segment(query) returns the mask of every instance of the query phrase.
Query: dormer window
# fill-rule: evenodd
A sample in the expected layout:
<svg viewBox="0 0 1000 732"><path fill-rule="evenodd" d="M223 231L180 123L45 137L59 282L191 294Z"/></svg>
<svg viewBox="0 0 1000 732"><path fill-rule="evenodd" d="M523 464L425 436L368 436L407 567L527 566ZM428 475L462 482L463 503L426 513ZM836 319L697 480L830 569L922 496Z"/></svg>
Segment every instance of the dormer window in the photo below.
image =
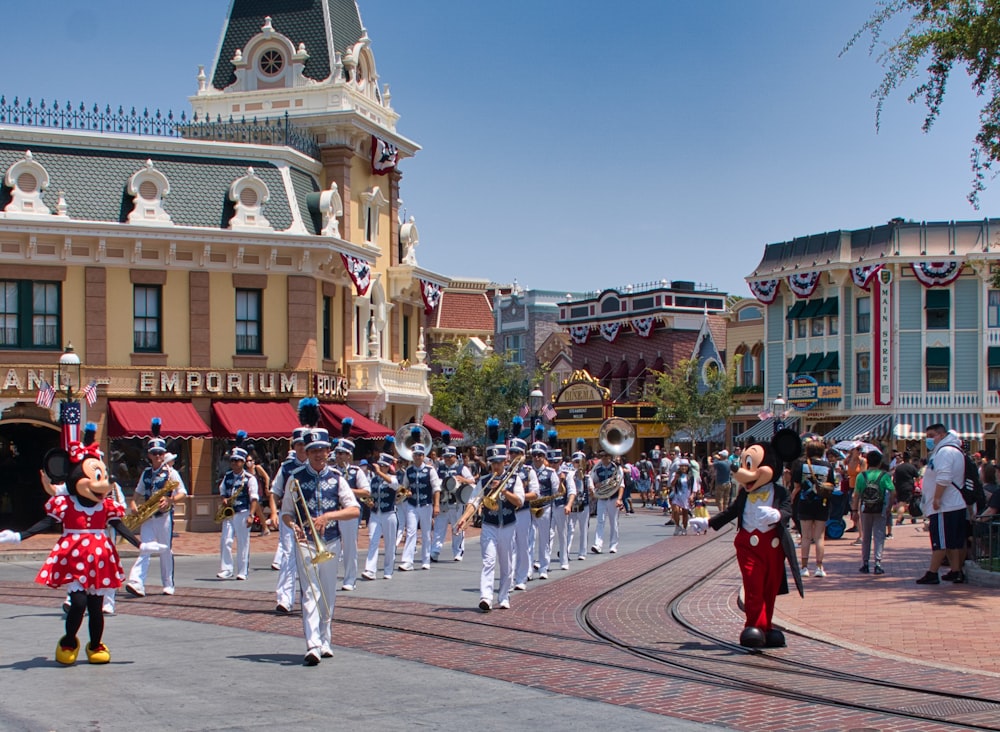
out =
<svg viewBox="0 0 1000 732"><path fill-rule="evenodd" d="M172 224L171 217L165 210L163 206L163 197L170 192L169 182L163 173L155 168L152 160L147 159L145 166L130 177L127 189L128 193L135 199L133 209L128 216L128 223L155 224Z"/></svg>
<svg viewBox="0 0 1000 732"><path fill-rule="evenodd" d="M9 167L4 178L4 184L11 189L11 200L4 210L8 215L15 215L22 214L34 216L39 215L49 215L51 212L41 199L42 191L49 186L49 177L45 168L34 159L31 151L27 150L23 158Z"/></svg>
<svg viewBox="0 0 1000 732"><path fill-rule="evenodd" d="M269 199L269 191L266 185L257 175L251 166L247 171L247 175L237 180L230 186L229 199L235 203L235 212L229 223L231 229L236 230L271 229L270 223L263 215L262 210L263 206Z"/></svg>
<svg viewBox="0 0 1000 732"><path fill-rule="evenodd" d="M379 232L379 220L381 210L388 205L389 201L384 196L380 188L376 186L361 195L362 220L364 227L364 239L366 243L377 244Z"/></svg>

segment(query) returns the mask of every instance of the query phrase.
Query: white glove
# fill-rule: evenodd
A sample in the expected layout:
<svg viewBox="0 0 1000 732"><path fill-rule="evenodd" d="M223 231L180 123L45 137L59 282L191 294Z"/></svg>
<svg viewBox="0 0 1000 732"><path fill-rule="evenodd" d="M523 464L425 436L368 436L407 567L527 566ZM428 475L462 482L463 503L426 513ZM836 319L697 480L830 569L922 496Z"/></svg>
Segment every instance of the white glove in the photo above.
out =
<svg viewBox="0 0 1000 732"><path fill-rule="evenodd" d="M772 507L763 507L759 509L762 513L766 521L771 525L778 523L781 518L781 513L779 510Z"/></svg>
<svg viewBox="0 0 1000 732"><path fill-rule="evenodd" d="M165 550L167 546L163 544L155 542L142 542L138 548L139 552L142 554L156 554Z"/></svg>
<svg viewBox="0 0 1000 732"><path fill-rule="evenodd" d="M19 532L15 532L11 530L0 531L0 544L6 543L15 544L19 544L22 540Z"/></svg>

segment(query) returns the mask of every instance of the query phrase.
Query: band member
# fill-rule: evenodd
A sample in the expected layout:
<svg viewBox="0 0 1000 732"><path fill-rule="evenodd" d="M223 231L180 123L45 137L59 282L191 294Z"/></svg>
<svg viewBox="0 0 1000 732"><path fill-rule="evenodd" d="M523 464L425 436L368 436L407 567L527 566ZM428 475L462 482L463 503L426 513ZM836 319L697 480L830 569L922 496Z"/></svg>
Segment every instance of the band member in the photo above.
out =
<svg viewBox="0 0 1000 732"><path fill-rule="evenodd" d="M482 529L480 539L482 562L479 609L484 613L491 611L493 604L495 575L499 568L500 581L498 597L500 608L509 609L512 578L512 558L517 509L524 501L524 491L518 471L507 473L504 468L507 457L507 447L501 444L495 444L486 450L490 471L481 477L477 486L457 525L458 530L463 530L477 510L482 510ZM496 496L496 508L490 509L483 502L484 496Z"/></svg>
<svg viewBox="0 0 1000 732"><path fill-rule="evenodd" d="M539 579L548 579L548 572L551 560L552 539L554 531L553 513L563 513L563 526L565 530L565 513L554 508L556 497L564 490L561 477L548 461L549 449L547 443L536 442L531 445L531 453L533 464L539 486L538 499L547 499L547 503L540 506L541 512L532 511L532 528L534 532L534 565L539 571ZM560 558L566 556L564 550Z"/></svg>
<svg viewBox="0 0 1000 732"><path fill-rule="evenodd" d="M568 493L566 511L569 521L570 533L569 542L571 550L575 540L577 547L577 559L583 562L586 558L587 546L589 531L590 507L591 503L594 499L592 478L587 470L587 455L580 450L572 454L572 463L575 471L572 482L568 481Z"/></svg>
<svg viewBox="0 0 1000 732"><path fill-rule="evenodd" d="M442 449L443 460L438 470L442 485L439 502L440 510L434 521L434 537L431 555L431 562L437 562L449 527L451 528L452 554L454 561L463 561L465 534L454 527L465 507L460 498L460 492L463 486L468 485L474 486L476 482L468 468L458 462L457 448L446 444Z"/></svg>
<svg viewBox="0 0 1000 732"><path fill-rule="evenodd" d="M571 463L563 460L562 451L557 448L549 449L547 457L549 464L555 471L558 477L562 494L557 496L552 503L550 514L552 528L551 532L552 540L556 545L557 556L560 562L560 569L568 570L570 539L569 517L570 513L567 509L571 484L574 482L575 471Z"/></svg>
<svg viewBox="0 0 1000 732"><path fill-rule="evenodd" d="M624 484L621 466L612 462L610 454L602 448L598 453L600 461L590 472L595 494L601 486L617 481L618 490L609 498L597 500L597 523L594 543L591 547L591 552L597 554L602 553L604 528L606 523L610 525L609 553L616 553L619 539L618 524L618 514L621 507Z"/></svg>
<svg viewBox="0 0 1000 732"><path fill-rule="evenodd" d="M164 491L158 502L155 513L140 525L140 537L142 542L159 544L162 548L158 553L161 573L162 594L173 595L175 591L172 545L174 507L186 499L187 492L180 474L166 462L166 441L160 437L161 421L155 417L152 421L152 435L147 444L147 453L150 464L142 473L129 502L129 509L133 514L139 511L139 502L145 503L155 494L163 490L168 482L175 481L175 487L169 491ZM137 597L145 597L145 585L151 554L145 553L139 556L131 569L126 587L128 593Z"/></svg>
<svg viewBox="0 0 1000 732"><path fill-rule="evenodd" d="M411 572L415 555L418 524L421 531L422 569L427 570L431 568L432 533L432 521L439 513L439 502L441 482L436 470L426 459L426 447L417 441L412 447L412 463L404 473L403 486L410 491L410 495L402 505L405 530L405 541L399 570Z"/></svg>
<svg viewBox="0 0 1000 732"><path fill-rule="evenodd" d="M391 438L387 438L387 451L380 455L378 461L371 463L373 474L370 480L370 488L372 503L368 525L369 547L364 570L361 575L362 579L373 580L377 577L379 539L384 542L383 579L391 579L393 574L398 523L395 499L399 484L396 476L393 456L388 451L391 447Z"/></svg>
<svg viewBox="0 0 1000 732"><path fill-rule="evenodd" d="M253 516L259 503L259 487L255 476L246 470L247 450L242 445L247 433L240 431L237 435L237 445L231 448L229 457L230 468L219 483L219 493L222 498L222 505L227 510L222 521L220 540L220 570L216 576L221 579L232 579L234 575L234 559L232 549L234 538L237 545L238 555L235 562L235 578L242 581L247 579L249 570L250 540L250 531L253 521Z"/></svg>
<svg viewBox="0 0 1000 732"><path fill-rule="evenodd" d="M514 590L526 591L527 583L531 578L532 570L533 529L529 501L538 497L539 486L537 476L533 467L523 462L518 472L525 495L516 513L516 527L514 545ZM527 443L521 438L512 438L508 448L511 460L526 453Z"/></svg>
<svg viewBox="0 0 1000 732"><path fill-rule="evenodd" d="M352 418L345 418L342 422L342 437L335 443L334 454L336 466L347 481L359 504L371 501L370 484L368 476L360 467L352 463L355 445L349 436L353 423ZM358 536L361 518L356 519L340 521L343 570L343 591L354 591L358 573Z"/></svg>
<svg viewBox="0 0 1000 732"><path fill-rule="evenodd" d="M334 612L340 548L340 533L338 523L360 517L360 508L352 490L338 470L328 464L330 445L328 431L319 427L305 434L307 463L294 472L285 489L282 500L281 517L283 523L294 531L296 543L295 563L301 592L303 626L307 649L303 664L314 667L323 658L332 657L331 626Z"/></svg>

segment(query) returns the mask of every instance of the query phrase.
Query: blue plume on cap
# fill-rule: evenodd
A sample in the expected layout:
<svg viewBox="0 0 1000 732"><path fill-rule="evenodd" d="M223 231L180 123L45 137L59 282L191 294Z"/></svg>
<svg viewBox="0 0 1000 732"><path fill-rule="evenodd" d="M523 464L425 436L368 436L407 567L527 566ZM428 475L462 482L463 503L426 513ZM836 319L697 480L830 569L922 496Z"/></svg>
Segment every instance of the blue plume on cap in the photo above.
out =
<svg viewBox="0 0 1000 732"><path fill-rule="evenodd" d="M558 434L556 429L550 429L547 434L548 442L553 447L556 443L558 438Z"/></svg>
<svg viewBox="0 0 1000 732"><path fill-rule="evenodd" d="M414 424L411 428L410 433L413 438L418 441L420 440L422 435L420 427Z"/></svg>
<svg viewBox="0 0 1000 732"><path fill-rule="evenodd" d="M451 434L449 430L443 430L441 433L441 439L444 445L449 445L451 441Z"/></svg>
<svg viewBox="0 0 1000 732"><path fill-rule="evenodd" d="M160 436L161 426L162 423L160 417L154 417L151 421L151 431L152 437L156 438Z"/></svg>
<svg viewBox="0 0 1000 732"><path fill-rule="evenodd" d="M96 440L97 425L93 422L87 422L85 426L82 443L84 446L92 444Z"/></svg>
<svg viewBox="0 0 1000 732"><path fill-rule="evenodd" d="M235 445L238 447L243 447L245 442L248 437L248 433L243 430L238 430L235 437Z"/></svg>
<svg viewBox="0 0 1000 732"><path fill-rule="evenodd" d="M313 427L317 425L320 417L319 410L319 402L317 398L313 397L307 397L300 399L298 405L298 413L300 424L306 427Z"/></svg>
<svg viewBox="0 0 1000 732"><path fill-rule="evenodd" d="M499 428L500 424L498 419L494 418L489 418L486 423L488 437L490 444L497 444L499 441Z"/></svg>
<svg viewBox="0 0 1000 732"><path fill-rule="evenodd" d="M576 446L578 451L584 451L587 446L587 441L581 437L576 439Z"/></svg>
<svg viewBox="0 0 1000 732"><path fill-rule="evenodd" d="M536 422L534 428L534 441L543 441L544 435L545 434L544 427L540 420Z"/></svg>
<svg viewBox="0 0 1000 732"><path fill-rule="evenodd" d="M348 417L343 419L341 423L341 431L342 437L346 438L350 436L351 431L353 427L354 422L353 418Z"/></svg>

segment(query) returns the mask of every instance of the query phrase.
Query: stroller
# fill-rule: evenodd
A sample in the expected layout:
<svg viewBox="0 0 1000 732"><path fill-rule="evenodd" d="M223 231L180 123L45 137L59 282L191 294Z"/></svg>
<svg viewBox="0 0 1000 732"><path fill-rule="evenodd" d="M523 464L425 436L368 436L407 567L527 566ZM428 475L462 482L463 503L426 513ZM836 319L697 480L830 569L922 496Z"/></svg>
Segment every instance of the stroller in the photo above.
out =
<svg viewBox="0 0 1000 732"><path fill-rule="evenodd" d="M838 487L834 491L829 501L829 517L826 523L825 532L827 538L832 540L841 539L845 532L847 525L843 517L849 512L850 497L850 493L842 490Z"/></svg>

